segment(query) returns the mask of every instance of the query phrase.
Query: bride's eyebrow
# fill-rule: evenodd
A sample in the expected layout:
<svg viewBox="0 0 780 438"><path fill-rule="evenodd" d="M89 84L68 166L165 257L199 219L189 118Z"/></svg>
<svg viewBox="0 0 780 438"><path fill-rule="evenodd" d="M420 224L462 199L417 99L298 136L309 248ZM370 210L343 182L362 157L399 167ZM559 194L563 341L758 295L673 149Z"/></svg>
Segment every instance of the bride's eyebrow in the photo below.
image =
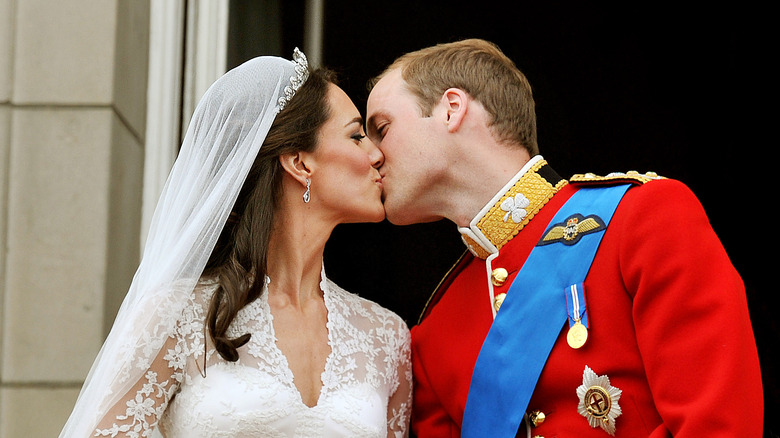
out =
<svg viewBox="0 0 780 438"><path fill-rule="evenodd" d="M360 125L361 126L363 126L363 118L359 116L357 116L344 125L344 127L346 127L352 124L356 123Z"/></svg>

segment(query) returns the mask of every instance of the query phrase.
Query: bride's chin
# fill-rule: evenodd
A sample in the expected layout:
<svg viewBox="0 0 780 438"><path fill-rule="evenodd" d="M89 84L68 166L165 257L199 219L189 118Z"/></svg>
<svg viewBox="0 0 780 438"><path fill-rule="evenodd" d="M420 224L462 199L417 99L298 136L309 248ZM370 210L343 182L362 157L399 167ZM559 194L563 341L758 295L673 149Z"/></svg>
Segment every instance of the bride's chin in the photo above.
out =
<svg viewBox="0 0 780 438"><path fill-rule="evenodd" d="M377 206L371 214L371 218L366 221L368 222L377 223L382 221L385 219L386 215L384 207L382 203L378 201Z"/></svg>
<svg viewBox="0 0 780 438"><path fill-rule="evenodd" d="M386 213L383 204L379 203L379 207L374 215L373 219L369 221L372 222L377 223L384 220L386 216Z"/></svg>
<svg viewBox="0 0 780 438"><path fill-rule="evenodd" d="M349 215L344 219L343 223L377 223L381 222L385 219L386 215L384 207L379 201L376 206L364 209L359 212L353 212L353 214Z"/></svg>

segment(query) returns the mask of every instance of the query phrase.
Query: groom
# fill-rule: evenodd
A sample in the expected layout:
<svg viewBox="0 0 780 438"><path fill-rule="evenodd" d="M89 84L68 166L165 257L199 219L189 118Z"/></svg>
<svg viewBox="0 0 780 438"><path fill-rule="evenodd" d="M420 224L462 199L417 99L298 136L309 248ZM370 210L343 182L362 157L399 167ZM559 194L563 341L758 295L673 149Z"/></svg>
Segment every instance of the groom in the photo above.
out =
<svg viewBox="0 0 780 438"><path fill-rule="evenodd" d="M482 40L467 40L423 49L400 57L375 80L367 104L367 133L384 154L382 173L387 218L397 225L449 219L458 226L468 250L435 292L412 336L415 385L413 430L419 438L473 436L643 437L761 436L764 404L758 358L742 283L694 195L682 183L650 174L576 175L568 180L560 177L538 153L534 100L526 76L494 45Z"/></svg>

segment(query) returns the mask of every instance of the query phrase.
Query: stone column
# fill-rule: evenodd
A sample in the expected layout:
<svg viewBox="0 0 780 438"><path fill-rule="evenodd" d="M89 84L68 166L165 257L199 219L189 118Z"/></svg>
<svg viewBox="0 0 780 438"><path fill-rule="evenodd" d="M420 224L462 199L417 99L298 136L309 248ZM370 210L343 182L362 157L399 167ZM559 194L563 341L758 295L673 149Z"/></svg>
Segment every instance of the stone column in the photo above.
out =
<svg viewBox="0 0 780 438"><path fill-rule="evenodd" d="M69 414L84 379L118 309L138 261L148 56L149 0L0 0L0 249L0 437L56 437Z"/></svg>

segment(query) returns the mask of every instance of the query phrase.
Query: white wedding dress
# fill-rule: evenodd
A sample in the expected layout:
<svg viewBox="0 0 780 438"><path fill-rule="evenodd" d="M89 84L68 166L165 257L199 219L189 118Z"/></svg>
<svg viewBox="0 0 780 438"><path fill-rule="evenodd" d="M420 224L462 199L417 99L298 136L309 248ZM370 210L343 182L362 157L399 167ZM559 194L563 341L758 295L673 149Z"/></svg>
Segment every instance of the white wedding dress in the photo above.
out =
<svg viewBox="0 0 780 438"><path fill-rule="evenodd" d="M108 421L103 421L94 436L151 437L156 426L167 438L231 437L406 437L411 405L412 384L409 329L400 317L372 302L345 291L326 278L323 272L321 285L328 314L327 328L331 351L322 374L322 387L317 404L311 408L304 404L296 387L285 356L277 346L266 290L257 300L240 311L233 322L229 335L233 337L251 332L251 340L240 348L238 362L227 362L218 355L205 331L205 318L210 298L216 288L215 281L200 281L178 322L175 332L139 382L109 414Z"/></svg>

